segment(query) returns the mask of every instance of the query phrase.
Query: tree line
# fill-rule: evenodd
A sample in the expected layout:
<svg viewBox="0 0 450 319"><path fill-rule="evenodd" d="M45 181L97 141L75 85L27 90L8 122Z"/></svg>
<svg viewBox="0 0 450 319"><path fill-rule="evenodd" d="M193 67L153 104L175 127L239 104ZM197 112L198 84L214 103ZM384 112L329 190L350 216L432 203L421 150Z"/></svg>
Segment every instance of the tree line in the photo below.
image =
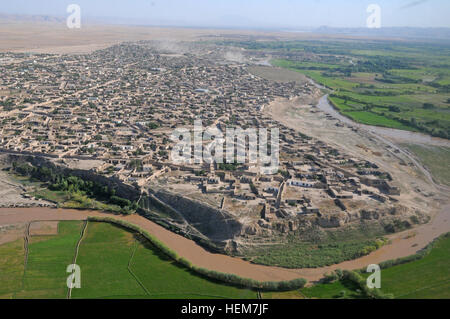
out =
<svg viewBox="0 0 450 319"><path fill-rule="evenodd" d="M115 189L95 181L85 180L76 176L64 174L55 170L54 168L45 166L39 167L34 166L28 163L17 162L13 162L12 165L14 171L22 175L47 183L50 190L66 192L70 194L78 194L85 195L91 198L121 207L123 213L129 214L133 213L137 210L138 206L137 202L117 196Z"/></svg>

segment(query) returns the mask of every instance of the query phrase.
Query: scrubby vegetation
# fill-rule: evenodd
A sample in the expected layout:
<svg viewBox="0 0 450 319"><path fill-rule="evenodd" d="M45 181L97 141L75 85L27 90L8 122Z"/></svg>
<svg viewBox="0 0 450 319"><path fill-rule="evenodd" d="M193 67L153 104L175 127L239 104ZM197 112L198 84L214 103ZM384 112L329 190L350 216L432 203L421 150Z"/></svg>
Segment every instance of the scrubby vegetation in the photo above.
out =
<svg viewBox="0 0 450 319"><path fill-rule="evenodd" d="M429 298L450 298L450 272L448 267L450 256L450 233L442 235L417 253L406 257L381 262L379 265L382 270L381 275L381 289L368 289L366 283L366 279L370 274L366 273L366 269L355 271L337 270L331 273L326 274L319 284L312 287L304 288L300 291L306 296L312 298Z"/></svg>
<svg viewBox="0 0 450 319"><path fill-rule="evenodd" d="M307 243L299 244L280 245L275 247L271 247L266 250L261 250L257 257L251 260L252 262L265 265L275 266L279 266L287 268L313 268L331 265L345 261L355 259L376 250L378 246L376 240L366 240L364 241L358 241L329 243L316 245Z"/></svg>
<svg viewBox="0 0 450 319"><path fill-rule="evenodd" d="M12 165L14 171L19 174L43 182L45 187L52 192L40 190L34 194L39 198L47 199L53 202L57 202L66 208L95 209L117 212L128 214L134 213L138 209L138 204L127 199L117 196L115 189L109 187L93 181L84 180L76 176L69 175L67 176L57 171L50 167L37 167L33 166L28 163L18 162L13 162Z"/></svg>
<svg viewBox="0 0 450 319"><path fill-rule="evenodd" d="M334 231L316 232L314 229L302 232L303 240L300 239L300 234L293 234L288 236L286 244L280 245L271 244L267 245L262 244L257 247L243 253L246 257L254 263L272 266L278 266L288 268L313 268L326 266L336 264L347 260L351 260L371 253L387 243L386 239L380 236L383 231L363 225L361 229L346 228L341 230Z"/></svg>
<svg viewBox="0 0 450 319"><path fill-rule="evenodd" d="M434 179L439 183L450 186L450 148L446 147L433 146L429 145L405 144L404 146L416 156L427 168L432 174Z"/></svg>

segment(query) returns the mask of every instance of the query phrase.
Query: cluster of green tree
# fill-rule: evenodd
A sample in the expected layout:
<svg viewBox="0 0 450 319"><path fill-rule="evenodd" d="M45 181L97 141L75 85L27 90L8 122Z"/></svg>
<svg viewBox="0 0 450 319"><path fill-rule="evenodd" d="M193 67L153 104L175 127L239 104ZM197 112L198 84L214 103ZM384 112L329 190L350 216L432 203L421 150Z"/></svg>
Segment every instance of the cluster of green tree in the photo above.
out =
<svg viewBox="0 0 450 319"><path fill-rule="evenodd" d="M84 146L80 148L80 151L84 153L87 153L92 154L97 150L93 147L90 147Z"/></svg>
<svg viewBox="0 0 450 319"><path fill-rule="evenodd" d="M10 107L14 105L14 100L10 98L9 98L5 100L4 101L0 100L0 106L6 107Z"/></svg>
<svg viewBox="0 0 450 319"><path fill-rule="evenodd" d="M279 172L283 177L287 179L291 178L291 176L287 170L279 170Z"/></svg>
<svg viewBox="0 0 450 319"><path fill-rule="evenodd" d="M392 299L395 297L391 294L387 294L383 293L380 289L374 288L369 288L367 285L366 279L359 273L355 271L345 270L342 271L342 276L341 280L347 280L353 283L358 286L360 290L367 298L372 299Z"/></svg>
<svg viewBox="0 0 450 319"><path fill-rule="evenodd" d="M194 272L205 277L213 280L217 280L229 285L240 287L270 291L287 291L303 288L307 281L302 278L295 279L290 281L270 282L262 282L247 278L243 278L236 275L218 272L195 266L190 262L184 258L181 257L151 234L137 226L127 222L107 217L89 217L89 221L107 222L121 226L133 231L144 237L146 239L154 246L170 258Z"/></svg>
<svg viewBox="0 0 450 319"><path fill-rule="evenodd" d="M157 123L151 122L147 124L147 127L150 129L157 129L159 126Z"/></svg>
<svg viewBox="0 0 450 319"><path fill-rule="evenodd" d="M407 94L411 94L411 92L407 91L399 92L401 91L396 92L392 91L388 91L370 90L365 90L361 93L368 96L397 96Z"/></svg>
<svg viewBox="0 0 450 319"><path fill-rule="evenodd" d="M400 84L417 83L421 83L421 80L404 77L396 75L394 75L386 71L387 72L383 72L382 77L376 77L375 80L383 83L396 84Z"/></svg>
<svg viewBox="0 0 450 319"><path fill-rule="evenodd" d="M450 84L447 84L443 85L435 81L430 83L429 84L429 85L437 89L439 93L450 93Z"/></svg>
<svg viewBox="0 0 450 319"><path fill-rule="evenodd" d="M369 254L374 251L375 251L380 248L388 242L388 240L384 238L380 238L376 240L375 240L373 244L365 246L361 249L360 254L362 256L368 255Z"/></svg>
<svg viewBox="0 0 450 319"><path fill-rule="evenodd" d="M229 46L242 47L249 50L262 50L293 51L301 50L307 52L319 54L325 54L344 55L348 53L349 47L348 42L344 45L337 42L329 42L325 43L320 41L263 41L259 42L255 41L218 41L217 44L220 45Z"/></svg>
<svg viewBox="0 0 450 319"><path fill-rule="evenodd" d="M443 138L450 139L450 127L443 127L440 125L440 121L436 120L431 121L427 123L418 120L414 117L407 119L400 117L395 116L391 116L391 118L405 125L407 125L417 129L420 131L425 132L433 136Z"/></svg>
<svg viewBox="0 0 450 319"><path fill-rule="evenodd" d="M389 70L396 69L412 69L409 64L400 59L378 56L365 60L361 60L354 64L335 68L326 68L326 72L322 72L322 76L333 77L341 75L349 77L354 73L381 73L384 78L376 80L388 83L417 83L421 81L404 77L394 76L389 73ZM325 68L316 67L306 67L297 66L296 68L315 70L322 70Z"/></svg>
<svg viewBox="0 0 450 319"><path fill-rule="evenodd" d="M239 164L235 162L233 163L219 163L218 165L218 169L221 170L230 171L234 171L238 169Z"/></svg>
<svg viewBox="0 0 450 319"><path fill-rule="evenodd" d="M143 163L142 160L138 159L132 159L127 165L129 169L135 169L139 171L142 171L143 167Z"/></svg>
<svg viewBox="0 0 450 319"><path fill-rule="evenodd" d="M137 148L137 149L133 154L136 156L144 155L145 153L141 148Z"/></svg>
<svg viewBox="0 0 450 319"><path fill-rule="evenodd" d="M276 245L258 248L247 252L247 255L254 256L253 263L271 266L277 266L287 268L314 268L333 265L347 260L351 260L369 254L376 245L375 240L366 240L337 241L320 241L316 244L312 242L294 242L281 245Z"/></svg>
<svg viewBox="0 0 450 319"><path fill-rule="evenodd" d="M396 106L389 106L389 111L391 112L395 112L397 113L401 112L401 111L400 107Z"/></svg>
<svg viewBox="0 0 450 319"><path fill-rule="evenodd" d="M256 195L260 194L259 193L257 187L252 183L250 183L250 188L253 194L254 193Z"/></svg>
<svg viewBox="0 0 450 319"><path fill-rule="evenodd" d="M423 106L424 109L434 109L435 107L435 105L431 103L424 103Z"/></svg>
<svg viewBox="0 0 450 319"><path fill-rule="evenodd" d="M204 170L199 170L201 171L196 171L194 172L195 176L206 176L207 174L208 173Z"/></svg>
<svg viewBox="0 0 450 319"><path fill-rule="evenodd" d="M138 208L138 204L127 199L116 196L116 191L108 186L92 181L82 179L76 176L70 175L66 176L50 167L36 167L28 163L14 162L12 164L14 171L24 176L28 176L34 179L47 183L50 190L67 192L69 194L78 194L85 195L91 198L111 204L120 206L125 214L130 214L135 212Z"/></svg>
<svg viewBox="0 0 450 319"><path fill-rule="evenodd" d="M357 287L362 296L371 299L392 299L395 297L391 294L386 294L376 288L368 288L366 280L358 271L353 271L337 269L330 273L326 273L320 281L323 284L327 284L332 283L338 281L345 282L349 282L353 284L353 286Z"/></svg>
<svg viewBox="0 0 450 319"><path fill-rule="evenodd" d="M406 220L405 220L396 219L391 222L384 225L384 230L385 228L386 232L393 233L405 230L411 228L412 226L410 222Z"/></svg>

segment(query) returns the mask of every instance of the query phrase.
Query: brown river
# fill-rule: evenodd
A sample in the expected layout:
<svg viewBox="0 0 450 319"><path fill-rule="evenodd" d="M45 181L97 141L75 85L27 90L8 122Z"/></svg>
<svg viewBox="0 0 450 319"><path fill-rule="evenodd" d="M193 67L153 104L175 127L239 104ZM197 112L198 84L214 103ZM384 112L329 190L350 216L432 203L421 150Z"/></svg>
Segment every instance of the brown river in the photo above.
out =
<svg viewBox="0 0 450 319"><path fill-rule="evenodd" d="M407 231L389 236L392 242L369 255L353 260L327 267L302 269L288 269L277 267L272 267L253 264L238 258L208 252L194 242L168 230L139 215L123 216L113 215L96 211L81 211L77 210L44 208L39 207L33 208L0 208L0 225L17 224L26 223L31 221L66 220L84 220L89 216L107 216L126 221L136 225L151 233L180 256L190 260L194 265L221 272L234 274L244 277L262 281L274 281L289 280L301 277L311 281L316 281L323 277L324 273L338 268L345 269L357 269L386 260L407 256L413 254L424 247L435 238L444 233L450 231L450 204L445 204L429 223Z"/></svg>

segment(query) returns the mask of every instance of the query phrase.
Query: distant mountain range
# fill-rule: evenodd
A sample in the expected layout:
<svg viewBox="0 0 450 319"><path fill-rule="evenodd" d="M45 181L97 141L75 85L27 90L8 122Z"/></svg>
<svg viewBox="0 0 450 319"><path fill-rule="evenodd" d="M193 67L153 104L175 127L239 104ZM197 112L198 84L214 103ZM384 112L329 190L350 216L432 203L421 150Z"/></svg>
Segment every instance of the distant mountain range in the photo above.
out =
<svg viewBox="0 0 450 319"><path fill-rule="evenodd" d="M210 26L202 25L191 25L185 24L181 21L176 22L172 21L155 21L155 24L149 24L144 21L140 21L121 18L94 18L90 17L82 19L84 23L100 24L139 25L143 25L167 27L194 27L220 29L222 28L243 29L248 29L266 31L306 32L317 34L341 35L384 38L401 38L415 40L441 40L450 41L450 28L429 28L407 27L387 27L378 29L360 28L341 28L322 26L318 28L314 27L284 28L272 26L265 27L261 26L251 27L256 22L243 20L236 17L232 19L222 19L222 23ZM0 13L0 24L5 23L65 23L66 17L62 16L38 15L20 15L4 14ZM226 25L225 20L231 25Z"/></svg>
<svg viewBox="0 0 450 319"><path fill-rule="evenodd" d="M67 19L64 17L60 17L45 15L20 15L4 14L0 13L0 23L11 22L32 22L53 23L60 23L65 21Z"/></svg>
<svg viewBox="0 0 450 319"><path fill-rule="evenodd" d="M359 36L366 36L394 38L404 38L426 40L424 39L446 40L450 41L450 28L428 28L406 27L389 27L376 29L362 28L335 28L323 26L309 31L316 33L333 34L341 34Z"/></svg>

